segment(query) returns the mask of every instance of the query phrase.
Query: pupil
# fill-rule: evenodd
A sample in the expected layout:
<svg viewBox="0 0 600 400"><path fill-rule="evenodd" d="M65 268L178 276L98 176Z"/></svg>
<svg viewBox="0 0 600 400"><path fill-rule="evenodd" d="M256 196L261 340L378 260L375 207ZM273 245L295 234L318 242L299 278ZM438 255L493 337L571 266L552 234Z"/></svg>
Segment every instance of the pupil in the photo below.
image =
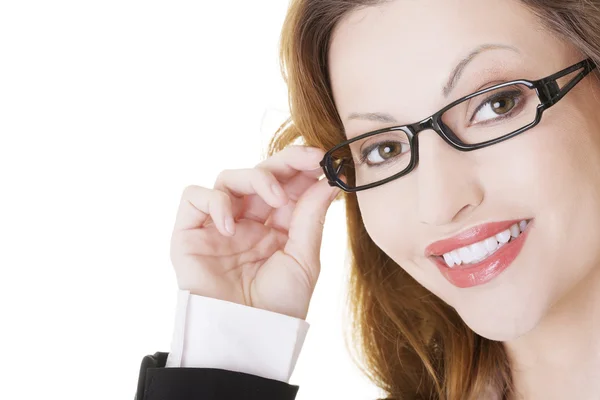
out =
<svg viewBox="0 0 600 400"><path fill-rule="evenodd" d="M498 114L504 114L508 112L512 109L513 105L513 100L509 98L505 98L505 99L498 100L493 103L493 107L494 111Z"/></svg>
<svg viewBox="0 0 600 400"><path fill-rule="evenodd" d="M398 145L394 144L387 144L379 148L379 154L383 159L387 159L392 157L396 155L399 151L399 149Z"/></svg>

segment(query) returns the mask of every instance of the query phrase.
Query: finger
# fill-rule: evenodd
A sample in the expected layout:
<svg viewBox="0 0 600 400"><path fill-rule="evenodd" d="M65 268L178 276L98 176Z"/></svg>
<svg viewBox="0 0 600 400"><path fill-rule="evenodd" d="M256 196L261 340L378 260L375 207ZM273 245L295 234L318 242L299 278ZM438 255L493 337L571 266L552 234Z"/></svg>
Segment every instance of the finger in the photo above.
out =
<svg viewBox="0 0 600 400"><path fill-rule="evenodd" d="M258 164L256 168L264 169L270 172L274 175L282 182L286 182L300 172L303 172L310 176L317 178L323 174L323 172L319 164L326 152L316 147L298 146L289 146Z"/></svg>
<svg viewBox="0 0 600 400"><path fill-rule="evenodd" d="M220 173L215 183L214 188L234 196L232 200L234 203L234 213L238 210L243 202L243 197L251 195L257 195L267 204L271 207L276 207L283 206L288 200L286 195L280 183L271 172L259 168L249 169L225 170Z"/></svg>
<svg viewBox="0 0 600 400"><path fill-rule="evenodd" d="M246 218L254 220L263 224L272 213L278 214L286 208L294 207L295 203L305 190L313 184L318 181L318 174L313 173L309 173L302 171L290 179L286 182L282 184L283 189L287 196L288 200L286 204L275 209L266 203L259 196L249 196L245 199L242 214L234 206L234 213L242 218Z"/></svg>
<svg viewBox="0 0 600 400"><path fill-rule="evenodd" d="M324 154L323 150L317 148L304 146L290 146L257 165L254 173L251 169L239 170L226 170L221 173L215 184L214 188L233 195L233 214L242 218L247 218L264 223L274 208L285 206L289 200L287 194L285 183L299 175L305 175L316 180L323 172L319 164ZM302 193L291 193L292 196L298 196Z"/></svg>
<svg viewBox="0 0 600 400"><path fill-rule="evenodd" d="M257 165L256 168L265 169L270 172L281 182L285 193L295 201L310 185L314 184L323 173L322 168L318 165L324 155L324 151L318 148L303 146L289 146ZM264 223L272 212L274 212L273 208L261 198L256 196L249 196L244 203L243 208L244 212L240 217L250 219ZM301 185L295 183L287 186L287 182L297 179L298 176L302 176L299 180L307 184ZM277 209L285 208L289 209L292 205L287 204ZM238 213L234 205L234 213ZM286 223L285 226L290 225Z"/></svg>
<svg viewBox="0 0 600 400"><path fill-rule="evenodd" d="M284 206L271 211L265 223L266 226L272 227L286 233L288 232L290 225L292 216L298 200L309 188L318 182L318 180L312 177L302 174L298 174L283 186L289 199L288 203Z"/></svg>
<svg viewBox="0 0 600 400"><path fill-rule="evenodd" d="M276 228L286 232L289 226L289 219L297 201L304 192L318 180L303 173L300 173L287 182L282 185L284 191L288 198L288 202L283 206L276 208L271 207L255 196L248 198L245 204L244 212L241 214L241 218L247 218Z"/></svg>
<svg viewBox="0 0 600 400"><path fill-rule="evenodd" d="M322 179L317 183L310 187L300 198L297 203L291 219L289 231L289 238L284 250L288 254L296 259L306 270L315 284L320 271L320 251L322 236L326 213L333 200L339 194L340 188L329 186L327 179Z"/></svg>
<svg viewBox="0 0 600 400"><path fill-rule="evenodd" d="M176 217L174 230L182 230L200 228L208 222L209 218L213 221L218 231L224 235L231 236L232 234L228 230L233 224L232 206L230 197L224 192L217 190L213 190L198 186L190 185L184 190L181 199L179 208Z"/></svg>

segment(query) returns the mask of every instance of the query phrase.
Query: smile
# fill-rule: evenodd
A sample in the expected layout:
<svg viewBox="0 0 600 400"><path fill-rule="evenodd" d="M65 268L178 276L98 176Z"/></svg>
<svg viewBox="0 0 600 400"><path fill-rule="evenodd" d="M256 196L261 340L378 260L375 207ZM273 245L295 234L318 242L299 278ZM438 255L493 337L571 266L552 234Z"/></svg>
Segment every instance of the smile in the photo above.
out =
<svg viewBox="0 0 600 400"><path fill-rule="evenodd" d="M457 249L443 254L443 258L449 268L457 267L463 265L472 265L477 263L486 259L508 243L512 242L515 239L528 227L528 220L523 220L518 223L515 223L509 228L499 233L474 244Z"/></svg>
<svg viewBox="0 0 600 400"><path fill-rule="evenodd" d="M529 234L533 220L525 220L486 224L444 241L436 242L427 248L426 254L435 264L446 279L452 284L460 288L466 288L483 284L494 278L510 266L519 254Z"/></svg>

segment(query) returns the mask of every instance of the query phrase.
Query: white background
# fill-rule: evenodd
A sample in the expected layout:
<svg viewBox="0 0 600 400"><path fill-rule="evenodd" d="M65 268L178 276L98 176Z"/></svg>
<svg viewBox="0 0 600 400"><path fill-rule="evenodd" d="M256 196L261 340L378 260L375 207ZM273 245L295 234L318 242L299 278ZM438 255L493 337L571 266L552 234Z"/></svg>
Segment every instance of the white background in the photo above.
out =
<svg viewBox="0 0 600 400"><path fill-rule="evenodd" d="M189 184L211 186L220 169L251 167L260 160L271 133L286 116L287 92L279 71L277 45L288 1L150 1L108 0L46 1L6 0L0 3L0 280L1 328L0 399L133 399L142 358L157 351L169 351L175 313L176 283L169 258L169 239L181 192ZM325 229L322 272L307 319L311 326L291 383L300 385L299 400L330 399L375 399L380 393L357 371L346 352L342 336L346 272L343 204L337 202L330 211Z"/></svg>

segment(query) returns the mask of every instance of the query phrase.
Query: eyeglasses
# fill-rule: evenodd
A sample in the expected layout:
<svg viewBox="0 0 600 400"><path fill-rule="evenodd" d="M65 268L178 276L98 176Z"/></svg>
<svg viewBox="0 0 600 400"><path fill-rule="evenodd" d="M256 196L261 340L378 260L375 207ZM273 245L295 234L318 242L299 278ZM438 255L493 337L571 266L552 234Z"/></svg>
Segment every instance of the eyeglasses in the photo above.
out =
<svg viewBox="0 0 600 400"><path fill-rule="evenodd" d="M496 144L514 137L534 127L540 122L543 112L551 107L564 97L572 88L597 66L591 59L587 59L542 79L533 81L521 79L507 82L483 89L454 101L431 116L419 122L407 125L390 127L366 133L337 145L326 153L320 164L331 186L337 186L347 192L356 192L376 187L406 175L418 165L418 134L424 130L433 129L447 144L460 151L472 151ZM581 70L563 86L559 85L559 79L579 70Z"/></svg>

